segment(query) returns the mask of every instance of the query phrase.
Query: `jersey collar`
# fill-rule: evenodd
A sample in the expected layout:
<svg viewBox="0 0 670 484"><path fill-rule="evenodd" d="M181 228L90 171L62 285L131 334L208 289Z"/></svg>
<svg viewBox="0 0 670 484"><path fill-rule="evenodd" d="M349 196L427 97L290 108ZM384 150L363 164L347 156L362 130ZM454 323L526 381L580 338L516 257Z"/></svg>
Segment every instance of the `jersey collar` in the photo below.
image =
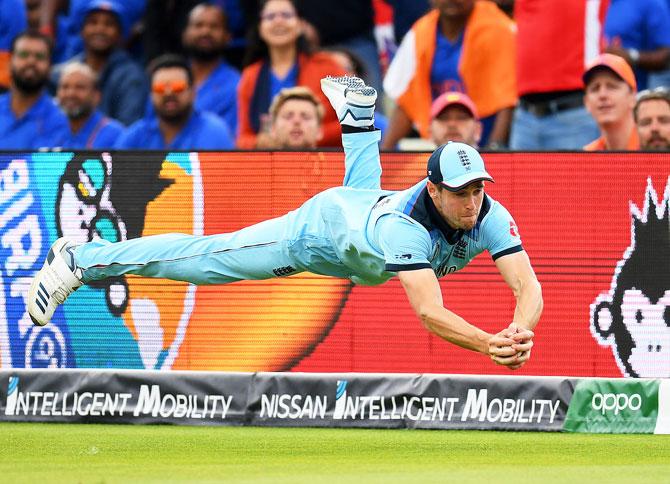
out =
<svg viewBox="0 0 670 484"><path fill-rule="evenodd" d="M490 198L485 193L481 209L475 227L468 231L461 230L450 227L439 214L433 202L428 193L427 187L424 186L414 206L409 214L409 216L418 222L430 232L435 229L439 230L447 242L452 245L459 241L465 234L471 238L476 238L481 222L490 209L491 205Z"/></svg>

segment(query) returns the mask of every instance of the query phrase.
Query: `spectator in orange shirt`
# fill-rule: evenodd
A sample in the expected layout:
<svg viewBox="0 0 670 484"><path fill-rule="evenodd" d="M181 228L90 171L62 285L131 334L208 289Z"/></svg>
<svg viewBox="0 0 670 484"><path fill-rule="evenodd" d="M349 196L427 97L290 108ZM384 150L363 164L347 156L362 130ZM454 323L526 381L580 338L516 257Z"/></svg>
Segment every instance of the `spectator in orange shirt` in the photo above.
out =
<svg viewBox="0 0 670 484"><path fill-rule="evenodd" d="M583 148L587 151L616 150L639 150L640 144L633 114L636 98L637 85L633 71L629 64L621 57L612 54L604 53L593 60L585 71L583 77L585 88L584 103L586 108L595 120L601 132L601 136Z"/></svg>
<svg viewBox="0 0 670 484"><path fill-rule="evenodd" d="M319 98L324 106L328 106L323 121L324 137L319 144L323 146L341 146L340 126L336 114L321 91L320 80L328 75L340 76L346 73L329 54L323 53L311 53L302 33L300 17L294 0L262 0L259 23L254 26L245 61L245 65L238 88L238 148L248 149L256 147L256 138L259 132L267 131L270 125L269 110L271 100L284 88L299 86L309 87Z"/></svg>
<svg viewBox="0 0 670 484"><path fill-rule="evenodd" d="M485 0L433 0L434 9L419 19L405 36L389 68L384 81L384 91L397 105L391 116L389 126L382 143L384 149L393 149L398 140L406 136L415 128L423 138L429 139L430 109L433 101L443 92L458 91L466 93L475 103L483 125L482 143L493 149L507 144L513 109L517 102L516 73L516 36L514 22L492 2Z"/></svg>

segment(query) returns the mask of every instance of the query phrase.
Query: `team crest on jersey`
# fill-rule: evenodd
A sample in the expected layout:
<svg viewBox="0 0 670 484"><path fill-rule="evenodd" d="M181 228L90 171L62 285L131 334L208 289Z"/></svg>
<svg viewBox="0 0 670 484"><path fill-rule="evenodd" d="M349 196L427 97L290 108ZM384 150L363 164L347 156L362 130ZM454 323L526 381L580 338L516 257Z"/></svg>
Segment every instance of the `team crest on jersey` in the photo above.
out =
<svg viewBox="0 0 670 484"><path fill-rule="evenodd" d="M623 376L641 377L670 378L670 181L669 177L663 198L660 202L649 178L642 210L630 201L631 225L631 243L617 265L609 291L599 295L590 307L590 326L592 334L601 346L610 347Z"/></svg>
<svg viewBox="0 0 670 484"><path fill-rule="evenodd" d="M453 252L454 257L458 258L459 259L465 259L467 255L467 243L464 238L462 238L455 244Z"/></svg>

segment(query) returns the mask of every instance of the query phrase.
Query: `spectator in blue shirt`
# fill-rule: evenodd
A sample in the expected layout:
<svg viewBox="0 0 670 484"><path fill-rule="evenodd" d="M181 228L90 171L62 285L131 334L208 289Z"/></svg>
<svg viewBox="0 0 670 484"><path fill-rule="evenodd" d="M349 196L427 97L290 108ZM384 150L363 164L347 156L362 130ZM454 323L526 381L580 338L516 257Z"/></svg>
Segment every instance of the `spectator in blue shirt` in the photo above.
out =
<svg viewBox="0 0 670 484"><path fill-rule="evenodd" d="M199 4L189 14L188 22L183 34L183 45L191 64L196 90L195 107L201 111L209 111L216 114L227 123L232 133L236 134L237 122L237 87L240 77L239 72L224 60L223 53L230 36L227 27L225 12L217 5Z"/></svg>
<svg viewBox="0 0 670 484"><path fill-rule="evenodd" d="M149 70L151 74L152 102L155 115L149 115L130 126L118 141L116 148L123 149L190 150L204 150L233 149L234 140L225 122L213 113L201 112L194 108L194 100L195 96L192 72L185 58L175 55L167 54L157 57L150 65Z"/></svg>
<svg viewBox="0 0 670 484"><path fill-rule="evenodd" d="M86 9L81 32L84 44L84 52L71 58L70 61L77 61L87 63L98 76L102 96L99 108L106 115L128 125L143 116L147 97L147 84L145 75L140 65L133 61L129 54L119 47L122 38L123 26L125 12L122 6L116 2L103 0L92 0ZM55 67L52 78L53 86L57 85L61 70L65 64Z"/></svg>
<svg viewBox="0 0 670 484"><path fill-rule="evenodd" d="M54 58L58 62L63 62L81 53L84 49L81 33L81 28L84 18L91 3L98 0L26 0L26 5L35 9L36 22L39 24L38 28L55 39L56 44ZM107 3L118 3L123 8L124 14L122 21L122 34L124 42L131 37L133 29L141 21L145 11L146 0L111 0Z"/></svg>
<svg viewBox="0 0 670 484"><path fill-rule="evenodd" d="M10 89L6 94L0 95L0 149L29 150L62 146L68 131L67 119L45 91L48 80L51 63L52 44L48 37L38 32L28 31L15 38L10 51Z"/></svg>
<svg viewBox="0 0 670 484"><path fill-rule="evenodd" d="M605 38L608 44L606 51L624 58L634 69L638 87L641 90L647 88L649 74L666 69L670 60L670 10L665 0L611 0L606 16L604 28Z"/></svg>
<svg viewBox="0 0 670 484"><path fill-rule="evenodd" d="M57 92L57 99L61 108L68 118L70 129L68 138L64 144L64 148L75 149L111 149L125 128L117 121L105 116L96 109L100 99L100 93L98 88L96 75L88 65L78 62L73 62L65 66L61 74Z"/></svg>

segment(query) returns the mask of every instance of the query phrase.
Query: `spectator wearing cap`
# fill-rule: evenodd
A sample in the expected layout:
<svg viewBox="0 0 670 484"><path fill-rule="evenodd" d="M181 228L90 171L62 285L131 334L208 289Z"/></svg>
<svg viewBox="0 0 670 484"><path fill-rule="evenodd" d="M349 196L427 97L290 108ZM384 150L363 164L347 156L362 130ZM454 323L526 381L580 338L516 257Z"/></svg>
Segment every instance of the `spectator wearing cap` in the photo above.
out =
<svg viewBox="0 0 670 484"><path fill-rule="evenodd" d="M635 76L631 67L623 58L606 52L593 60L584 72L583 79L585 86L584 104L589 113L593 116L601 132L601 136L583 148L588 151L615 150L638 150L640 145L633 115L636 98L637 86Z"/></svg>
<svg viewBox="0 0 670 484"><path fill-rule="evenodd" d="M670 151L670 91L665 88L655 88L657 89L641 91L638 96L634 111L634 116L640 141L641 150Z"/></svg>
<svg viewBox="0 0 670 484"><path fill-rule="evenodd" d="M63 144L64 148L75 149L112 149L125 128L120 123L102 114L97 108L100 98L100 92L97 86L96 75L88 65L78 62L73 62L65 66L60 77L57 93L57 99L61 108L68 118L70 129L69 137Z"/></svg>
<svg viewBox="0 0 670 484"><path fill-rule="evenodd" d="M234 141L226 123L213 113L201 112L194 108L195 93L192 73L186 59L179 55L165 54L154 59L148 68L151 74L152 102L155 114L146 116L130 126L120 138L115 147L119 149L190 150L205 150L230 149L234 147Z"/></svg>
<svg viewBox="0 0 670 484"><path fill-rule="evenodd" d="M106 115L127 125L142 117L146 106L147 84L145 75L141 67L119 46L126 27L124 21L125 11L119 3L105 0L93 0L87 6L81 30L84 46L84 52L75 56L69 61L77 61L85 63L91 67L98 77L101 94L100 110ZM54 69L52 81L56 86L64 63Z"/></svg>
<svg viewBox="0 0 670 484"><path fill-rule="evenodd" d="M51 62L50 58L52 45L48 37L36 31L27 31L15 38L11 46L10 68L11 80L10 88L7 93L0 95L0 149L29 150L62 146L68 132L68 124L66 118L46 92Z"/></svg>
<svg viewBox="0 0 670 484"><path fill-rule="evenodd" d="M624 58L634 68L637 84L640 90L647 88L650 74L661 71L667 68L670 61L670 9L665 0L610 0L604 25L604 34L607 45L605 51Z"/></svg>
<svg viewBox="0 0 670 484"><path fill-rule="evenodd" d="M324 114L324 108L321 102L309 88L302 86L282 89L274 98L269 111L271 122L269 133L261 133L257 138L257 149L279 149L302 150L316 148L323 135L322 123Z"/></svg>
<svg viewBox="0 0 670 484"><path fill-rule="evenodd" d="M39 17L39 29L54 38L56 52L54 59L58 62L63 62L82 52L84 48L81 32L82 24L90 4L97 0L37 0L38 10L35 15ZM145 11L147 0L109 0L119 4L123 8L122 29L123 42L131 36L131 31L140 21ZM29 0L31 4L35 0Z"/></svg>
<svg viewBox="0 0 670 484"><path fill-rule="evenodd" d="M463 142L477 149L481 137L482 127L477 114L476 108L472 100L465 94L458 92L447 92L438 97L433 103L431 109L431 119L430 131L432 140L437 147L450 141Z"/></svg>
<svg viewBox="0 0 670 484"><path fill-rule="evenodd" d="M232 134L237 132L237 88L240 78L239 72L224 60L223 53L230 36L227 26L227 15L219 5L198 4L189 14L187 25L183 33L182 40L183 46L190 62L196 88L195 107L202 111L209 111L215 113L227 123Z"/></svg>
<svg viewBox="0 0 670 484"><path fill-rule="evenodd" d="M513 21L492 2L485 0L462 0L455 2L448 0L432 0L436 8L418 20L404 38L389 68L384 81L384 91L397 105L390 117L389 129L382 143L383 148L392 149L398 140L406 136L415 128L423 138L429 139L430 111L433 100L444 92L457 90L466 93L475 103L483 125L482 143L491 147L507 144L512 113L517 101L515 64L516 52L515 36L516 32Z"/></svg>

